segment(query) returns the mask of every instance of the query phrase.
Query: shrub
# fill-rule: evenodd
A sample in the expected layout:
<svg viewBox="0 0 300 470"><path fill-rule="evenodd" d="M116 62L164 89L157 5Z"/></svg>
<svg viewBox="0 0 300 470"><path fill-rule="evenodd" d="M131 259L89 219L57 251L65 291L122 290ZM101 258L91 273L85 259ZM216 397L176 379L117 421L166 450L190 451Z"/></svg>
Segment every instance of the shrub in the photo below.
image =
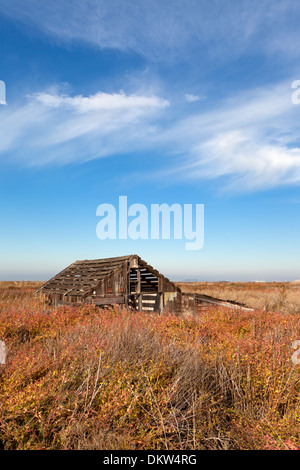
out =
<svg viewBox="0 0 300 470"><path fill-rule="evenodd" d="M0 300L0 334L8 349L7 363L0 374L0 446L5 449L279 449L300 449L299 420L299 366L292 364L290 343L300 337L300 316L260 310L254 312L223 309L211 309L197 318L183 318L178 316L149 314L111 309L98 310L91 306L63 307L47 310L41 301L34 299L33 290L24 297L23 286L15 293L14 301Z"/></svg>

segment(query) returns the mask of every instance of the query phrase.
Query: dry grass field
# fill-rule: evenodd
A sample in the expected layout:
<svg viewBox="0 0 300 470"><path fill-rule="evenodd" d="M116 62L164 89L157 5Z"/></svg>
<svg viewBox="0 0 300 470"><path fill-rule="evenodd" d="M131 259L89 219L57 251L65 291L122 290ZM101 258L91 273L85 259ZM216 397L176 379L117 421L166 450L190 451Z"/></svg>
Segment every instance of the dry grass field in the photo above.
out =
<svg viewBox="0 0 300 470"><path fill-rule="evenodd" d="M224 299L235 300L254 307L255 311L243 311L238 309L212 308L195 318L122 311L116 309L102 310L90 306L50 308L33 295L39 283L15 282L1 282L0 287L0 339L5 341L7 348L7 364L0 366L0 447L5 450L44 449L154 449L183 450L271 449L300 450L300 366L292 362L292 341L300 339L299 286L295 284L225 283L186 283L184 290L195 290Z"/></svg>
<svg viewBox="0 0 300 470"><path fill-rule="evenodd" d="M300 313L300 282L211 282L179 282L175 283L185 292L198 292L225 300L229 300L236 301L256 309L262 309L266 311L271 310L284 313Z"/></svg>

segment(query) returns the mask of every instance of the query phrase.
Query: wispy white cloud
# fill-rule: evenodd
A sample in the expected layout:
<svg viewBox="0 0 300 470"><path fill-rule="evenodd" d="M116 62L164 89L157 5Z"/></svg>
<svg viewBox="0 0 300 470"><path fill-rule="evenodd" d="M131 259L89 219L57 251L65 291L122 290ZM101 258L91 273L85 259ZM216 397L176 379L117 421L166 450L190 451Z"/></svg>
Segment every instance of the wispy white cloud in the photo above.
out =
<svg viewBox="0 0 300 470"><path fill-rule="evenodd" d="M33 94L27 97L27 102L21 106L8 106L0 109L0 154L3 159L8 155L27 165L64 164L70 162L81 162L97 158L138 152L139 159L145 150L159 152L164 156L156 172L173 178L197 180L223 178L220 185L241 190L259 189L291 184L300 184L300 139L299 135L300 107L292 104L290 83L282 83L277 85L251 90L224 100L208 110L177 118L172 117L172 107L168 101L156 95L127 95L123 92L110 94L101 92L88 96L73 96L46 91Z"/></svg>
<svg viewBox="0 0 300 470"><path fill-rule="evenodd" d="M251 90L246 93L237 95L221 103L215 109L194 115L180 120L162 136L162 142L168 142L173 141L177 163L169 172L181 179L185 178L197 180L225 177L227 187L241 190L269 188L281 185L300 183L300 139L299 135L300 113L300 108L291 103L291 90L289 82L261 89Z"/></svg>
<svg viewBox="0 0 300 470"><path fill-rule="evenodd" d="M127 95L122 91L119 93L108 94L110 93L99 92L94 95L86 97L79 95L72 97L65 95L55 95L43 92L37 93L33 96L37 101L50 108L68 108L81 113L87 113L93 111L107 111L136 109L134 110L161 108L165 107L169 105L168 101L154 96L149 96Z"/></svg>
<svg viewBox="0 0 300 470"><path fill-rule="evenodd" d="M190 102L190 103L204 100L206 98L205 96L201 96L192 94L185 94L185 101Z"/></svg>
<svg viewBox="0 0 300 470"><path fill-rule="evenodd" d="M253 136L241 131L236 131L217 135L217 136L205 142L197 149L199 153L195 160L186 165L185 169L186 173L189 177L201 179L205 178L212 179L222 176L230 177L226 187L240 191L258 189L267 189L271 187L300 183L300 147L289 148L289 147L253 138Z"/></svg>
<svg viewBox="0 0 300 470"><path fill-rule="evenodd" d="M242 53L249 48L260 52L289 54L295 57L299 54L297 44L300 9L294 0L264 0L240 0L235 2L227 0L171 0L125 0L52 0L26 0L12 0L8 2L0 0L0 12L35 28L57 40L66 42L83 41L96 45L101 48L116 48L122 50L132 50L150 58L165 59L175 58L182 54L191 54L197 48L212 45L206 53L227 57Z"/></svg>
<svg viewBox="0 0 300 470"><path fill-rule="evenodd" d="M9 153L17 159L22 159L24 164L35 165L43 165L49 163L56 163L61 164L73 161L82 161L114 154L135 148L137 143L146 136L153 132L153 123L155 116L169 105L168 101L155 96L127 95L123 93L108 94L100 92L87 97L62 95L46 92L40 92L27 97L27 102L20 106L11 105L5 108L0 109L0 153L3 159Z"/></svg>

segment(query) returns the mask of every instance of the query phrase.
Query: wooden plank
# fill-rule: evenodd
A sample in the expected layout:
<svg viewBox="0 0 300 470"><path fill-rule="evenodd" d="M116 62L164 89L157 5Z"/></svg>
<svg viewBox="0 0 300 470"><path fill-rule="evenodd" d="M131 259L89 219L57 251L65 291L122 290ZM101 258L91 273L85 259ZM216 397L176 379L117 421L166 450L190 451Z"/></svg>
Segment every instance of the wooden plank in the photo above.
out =
<svg viewBox="0 0 300 470"><path fill-rule="evenodd" d="M197 309L197 305L217 305L226 307L231 308L239 308L243 310L249 311L253 311L253 309L242 305L238 303L226 301L212 297L203 294L193 293L186 293L182 292L183 303L186 298L189 299L189 302L194 301Z"/></svg>
<svg viewBox="0 0 300 470"><path fill-rule="evenodd" d="M120 304L124 304L125 302L125 301L124 297L105 297L103 298L94 298L92 299L92 303L95 305L107 305Z"/></svg>

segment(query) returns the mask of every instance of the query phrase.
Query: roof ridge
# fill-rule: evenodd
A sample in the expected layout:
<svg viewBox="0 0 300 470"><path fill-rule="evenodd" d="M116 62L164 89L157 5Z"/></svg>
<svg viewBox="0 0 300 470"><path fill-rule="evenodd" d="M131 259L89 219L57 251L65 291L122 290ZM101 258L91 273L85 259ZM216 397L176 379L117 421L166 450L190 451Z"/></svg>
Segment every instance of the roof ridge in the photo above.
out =
<svg viewBox="0 0 300 470"><path fill-rule="evenodd" d="M134 256L140 257L139 256L135 254L131 254L131 255L120 256L116 257L103 258L89 259L78 260L73 263L73 264L77 263L90 262L104 262L116 260L123 260L128 259Z"/></svg>

